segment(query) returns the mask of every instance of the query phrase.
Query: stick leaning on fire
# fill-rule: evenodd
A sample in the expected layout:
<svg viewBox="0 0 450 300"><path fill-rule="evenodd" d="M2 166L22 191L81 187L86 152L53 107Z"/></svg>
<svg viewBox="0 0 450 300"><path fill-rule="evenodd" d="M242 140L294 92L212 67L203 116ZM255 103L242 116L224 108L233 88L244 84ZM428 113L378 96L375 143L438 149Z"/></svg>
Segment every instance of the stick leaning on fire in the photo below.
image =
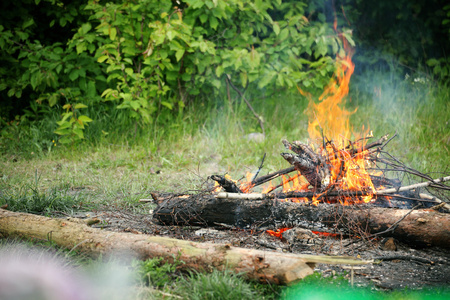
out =
<svg viewBox="0 0 450 300"><path fill-rule="evenodd" d="M253 177L251 181L238 187L236 182L224 176L216 175L209 176L225 191L216 194L216 198L255 200L268 199L305 198L314 199L313 203L316 204L318 200L328 197L336 197L340 196L351 197L374 196L385 197L392 196L403 197L395 193L431 186L438 189L449 190L450 188L442 183L450 180L450 176L434 179L427 175L402 165L400 161L391 155L387 154L395 163L390 163L388 159L380 159L380 153L388 153L382 150L396 135L389 138L387 134L374 142L358 147L360 141L352 142L343 149L339 150L332 142L324 140L322 149L316 152L308 145L297 141L291 143L283 139L284 146L296 154L286 153L280 154L293 166L257 178ZM367 174L368 181L370 181L371 188L365 184L360 188L344 189L336 190L337 182L344 177L343 173L348 173L349 166L344 163L353 160L356 156L366 164L380 161L386 165L395 166L391 171L406 172L429 180L425 182L404 186L400 186L400 181ZM249 189L270 181L278 177L298 170L297 175L284 180L281 184L270 188L261 193L247 193ZM308 188L297 191L286 191L282 193L271 193L276 189L301 175L306 179ZM447 202L426 193L416 193L414 198L402 197L413 200L436 203L450 211L450 206ZM371 180L394 186L393 188L387 188L375 189ZM353 171L358 172L359 165ZM331 171L334 167L333 177ZM258 171L262 168L262 163ZM334 161L334 165L330 161Z"/></svg>

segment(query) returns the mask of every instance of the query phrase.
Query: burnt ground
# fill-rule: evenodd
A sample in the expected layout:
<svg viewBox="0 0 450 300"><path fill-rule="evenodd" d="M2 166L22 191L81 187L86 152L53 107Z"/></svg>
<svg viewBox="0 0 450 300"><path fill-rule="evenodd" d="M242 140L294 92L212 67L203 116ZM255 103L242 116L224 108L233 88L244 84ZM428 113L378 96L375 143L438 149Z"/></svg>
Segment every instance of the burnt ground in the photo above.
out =
<svg viewBox="0 0 450 300"><path fill-rule="evenodd" d="M264 231L256 232L223 226L204 228L192 226L162 226L153 223L151 211L147 214L135 213L125 210L117 210L111 211L104 210L85 213L77 213L72 217L85 218L98 218L100 222L92 226L112 231L156 235L199 242L224 243L239 247L273 251L320 255L345 255L360 258L366 260L375 259L375 263L354 270L354 281L356 286L370 286L382 290L420 289L430 287L450 287L450 249L428 248L415 249L390 238L377 240L371 242L317 235L303 229L292 229L285 232L282 239L270 235ZM338 265L317 264L316 271L322 273L324 277L340 274L350 278L350 270Z"/></svg>

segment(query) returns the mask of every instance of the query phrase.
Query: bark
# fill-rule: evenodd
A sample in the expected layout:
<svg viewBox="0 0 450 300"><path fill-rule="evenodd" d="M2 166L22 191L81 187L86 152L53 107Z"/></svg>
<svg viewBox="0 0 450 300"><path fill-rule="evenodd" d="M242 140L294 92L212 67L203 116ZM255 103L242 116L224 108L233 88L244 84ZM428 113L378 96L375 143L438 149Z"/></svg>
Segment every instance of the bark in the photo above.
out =
<svg viewBox="0 0 450 300"><path fill-rule="evenodd" d="M286 149L292 150L295 154L287 153L281 153L281 156L297 169L315 189L325 188L327 186L328 186L330 174L328 166L325 162L323 157L313 151L311 147L298 141L291 143L286 140L282 140L283 143Z"/></svg>
<svg viewBox="0 0 450 300"><path fill-rule="evenodd" d="M114 255L144 259L155 257L162 257L170 262L176 257L185 263L182 267L199 270L209 270L213 268L223 269L228 267L238 273L243 273L250 279L279 284L287 284L312 274L315 263L346 264L367 264L371 261L362 261L349 258L291 254L234 247L226 244L200 243L158 236L152 236L141 234L110 232L90 227L80 220L71 218L61 219L56 219L24 213L16 213L0 209L0 236L24 236L29 238L48 239L65 248L78 250L86 253L94 257Z"/></svg>
<svg viewBox="0 0 450 300"><path fill-rule="evenodd" d="M217 175L211 175L210 178L215 181L227 192L237 193L241 193L241 191L233 181L227 179L223 176Z"/></svg>
<svg viewBox="0 0 450 300"><path fill-rule="evenodd" d="M291 167L274 172L263 176L261 176L252 181L252 185L257 186L272 180L282 175L290 173L296 170L294 166L291 166Z"/></svg>
<svg viewBox="0 0 450 300"><path fill-rule="evenodd" d="M221 199L209 194L203 195L192 195L184 198L174 197L158 205L153 214L154 221L166 225L189 225L212 226L219 224L227 224L243 228L256 227L264 227L270 229L284 227L302 227L319 223L345 234L360 236L376 235L391 236L403 242L417 247L426 246L438 246L450 249L450 214L442 213L427 209L413 210L375 207L368 205L358 205L344 206L336 204L321 204L315 206L289 202L284 202L274 199ZM391 226L400 220L395 226Z"/></svg>

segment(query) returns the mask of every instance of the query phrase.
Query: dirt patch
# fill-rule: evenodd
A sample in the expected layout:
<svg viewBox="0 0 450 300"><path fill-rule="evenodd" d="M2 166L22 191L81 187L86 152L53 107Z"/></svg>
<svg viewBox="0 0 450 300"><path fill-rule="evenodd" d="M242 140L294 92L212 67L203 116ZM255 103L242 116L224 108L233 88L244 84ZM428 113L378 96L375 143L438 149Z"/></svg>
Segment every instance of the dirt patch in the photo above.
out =
<svg viewBox="0 0 450 300"><path fill-rule="evenodd" d="M450 253L449 249L433 248L414 249L391 239L380 239L369 243L352 239L344 239L316 234L306 230L298 229L291 232L286 231L282 239L270 235L264 231L257 232L226 226L221 226L205 228L193 226L163 226L152 223L152 214L135 213L124 210L109 211L105 210L85 213L77 213L73 217L84 218L98 218L100 222L92 226L112 231L156 235L200 242L223 243L238 247L283 252L309 254L344 255L356 257L367 260L375 259L375 263L364 266L360 269L354 269L354 283L358 286L373 286L378 289L389 290L395 290L407 288L418 289L429 287L450 287ZM315 269L326 277L337 273L342 274L350 279L351 275L351 270L342 266L319 264Z"/></svg>

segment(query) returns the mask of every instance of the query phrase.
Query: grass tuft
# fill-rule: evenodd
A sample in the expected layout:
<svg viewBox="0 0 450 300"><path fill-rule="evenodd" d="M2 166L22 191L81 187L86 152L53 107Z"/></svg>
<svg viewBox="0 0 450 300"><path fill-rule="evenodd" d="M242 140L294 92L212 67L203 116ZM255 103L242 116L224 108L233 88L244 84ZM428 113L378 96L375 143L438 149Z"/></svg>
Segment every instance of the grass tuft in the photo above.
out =
<svg viewBox="0 0 450 300"><path fill-rule="evenodd" d="M237 275L229 271L222 271L214 270L210 273L192 273L187 277L181 279L179 284L177 287L178 292L184 299L199 300L221 300L219 299L229 300L254 299L259 298L257 292L253 289L251 284L245 281Z"/></svg>
<svg viewBox="0 0 450 300"><path fill-rule="evenodd" d="M61 212L71 213L80 201L76 195L69 195L66 190L62 190L57 188L41 191L38 184L37 172L35 184L24 184L19 187L19 189L4 189L0 194L0 206L7 205L7 209L13 211L17 211L38 214L49 214L56 211Z"/></svg>

